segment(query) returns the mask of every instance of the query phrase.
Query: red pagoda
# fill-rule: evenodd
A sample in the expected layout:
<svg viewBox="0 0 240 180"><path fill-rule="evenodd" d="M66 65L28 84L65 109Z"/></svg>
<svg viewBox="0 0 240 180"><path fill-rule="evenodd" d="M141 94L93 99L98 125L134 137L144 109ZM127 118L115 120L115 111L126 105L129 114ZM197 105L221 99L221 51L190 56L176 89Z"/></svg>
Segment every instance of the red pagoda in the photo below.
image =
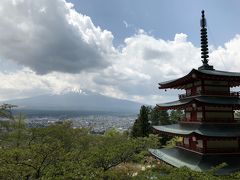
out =
<svg viewBox="0 0 240 180"><path fill-rule="evenodd" d="M204 11L202 11L201 28L201 56L203 65L197 69L193 69L185 76L177 79L165 82L159 83L159 89L180 89L185 90L185 93L179 95L179 100L161 104L157 104L158 110L169 110L180 109L184 111L184 118L177 124L161 126L152 126L160 135L175 136L182 137L180 142L173 148L152 149L148 150L157 158L173 166L177 167L186 166L197 171L203 171L208 170L212 167L224 163L228 165L219 170L218 174L228 174L235 171L240 170L240 123L234 116L234 110L240 109L240 102L239 93L230 91L230 88L235 87L240 85L240 73L220 71L216 70L208 64L208 44L206 22Z"/></svg>

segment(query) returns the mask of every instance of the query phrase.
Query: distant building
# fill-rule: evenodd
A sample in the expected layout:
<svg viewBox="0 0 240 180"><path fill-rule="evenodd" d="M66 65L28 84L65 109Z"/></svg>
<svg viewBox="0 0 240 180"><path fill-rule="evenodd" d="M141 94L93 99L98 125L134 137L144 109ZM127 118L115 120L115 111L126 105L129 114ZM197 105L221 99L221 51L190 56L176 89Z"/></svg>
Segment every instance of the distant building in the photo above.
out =
<svg viewBox="0 0 240 180"><path fill-rule="evenodd" d="M235 87L240 85L240 73L220 71L215 69L208 64L208 44L206 22L204 11L202 11L201 28L201 56L203 65L197 69L193 69L186 75L178 79L160 83L159 89L184 89L187 93L179 95L179 100L157 105L160 110L177 109L181 109L185 111L185 117L177 124L152 127L160 134L170 136L178 136L182 137L182 141L177 144L175 148L150 149L151 154L157 158L173 166L177 167L186 166L197 171L203 171L208 170L212 167L220 164L224 162L228 164L216 173L223 174L228 174L235 171L240 170L240 124L234 116L234 110L240 109L240 100L238 92L231 92L230 88Z"/></svg>

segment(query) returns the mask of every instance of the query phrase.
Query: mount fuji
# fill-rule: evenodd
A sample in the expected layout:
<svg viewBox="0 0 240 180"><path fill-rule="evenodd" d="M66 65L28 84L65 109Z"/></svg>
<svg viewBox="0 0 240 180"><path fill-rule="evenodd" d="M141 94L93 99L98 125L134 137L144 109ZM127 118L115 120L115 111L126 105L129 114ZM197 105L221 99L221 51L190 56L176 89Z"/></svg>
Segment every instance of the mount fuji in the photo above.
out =
<svg viewBox="0 0 240 180"><path fill-rule="evenodd" d="M15 99L2 102L3 103L7 103L19 106L17 109L30 110L52 110L57 111L55 110L64 111L90 111L113 112L122 112L137 113L139 110L142 104L132 101L105 96L97 93L80 91L72 91L59 94L51 94L43 95L27 98L19 99Z"/></svg>

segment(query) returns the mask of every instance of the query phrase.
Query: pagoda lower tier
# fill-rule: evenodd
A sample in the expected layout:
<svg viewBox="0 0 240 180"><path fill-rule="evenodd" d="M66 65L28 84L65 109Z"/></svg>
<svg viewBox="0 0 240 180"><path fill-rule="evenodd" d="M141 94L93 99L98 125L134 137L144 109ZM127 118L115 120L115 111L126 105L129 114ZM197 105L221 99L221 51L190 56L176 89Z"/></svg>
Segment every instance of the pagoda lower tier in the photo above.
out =
<svg viewBox="0 0 240 180"><path fill-rule="evenodd" d="M222 163L227 163L231 167L226 167L218 172L220 174L225 173L227 174L240 169L240 163L233 164L236 160L237 157L240 161L240 124L238 123L214 124L216 123L210 124L206 123L200 124L192 124L179 123L181 124L176 124L161 126L153 126L154 129L158 134L166 136L178 136L180 140L173 149L154 149L150 150L151 154L160 159L173 166L177 167L186 166L194 170L203 171Z"/></svg>
<svg viewBox="0 0 240 180"><path fill-rule="evenodd" d="M174 136L188 136L196 134L200 136L213 137L221 137L219 138L225 137L229 138L230 137L240 137L240 123L222 123L224 124L206 123L201 124L193 123L189 124L183 123L178 123L180 124L175 124L160 126L153 126L153 128L157 133L165 135Z"/></svg>
<svg viewBox="0 0 240 180"><path fill-rule="evenodd" d="M149 149L149 152L155 157L173 166L177 167L181 167L185 166L193 170L203 172L201 171L206 171L223 163L226 163L226 166L217 170L216 174L221 175L226 175L240 170L240 154L202 154L196 153L179 147L175 147L173 148L153 149Z"/></svg>

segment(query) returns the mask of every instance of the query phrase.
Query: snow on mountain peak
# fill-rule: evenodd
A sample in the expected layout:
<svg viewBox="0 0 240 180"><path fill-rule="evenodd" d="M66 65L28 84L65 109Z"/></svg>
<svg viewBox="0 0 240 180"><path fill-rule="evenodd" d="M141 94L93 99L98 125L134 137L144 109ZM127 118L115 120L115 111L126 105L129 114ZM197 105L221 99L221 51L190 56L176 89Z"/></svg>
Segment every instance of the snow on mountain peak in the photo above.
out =
<svg viewBox="0 0 240 180"><path fill-rule="evenodd" d="M75 88L68 88L64 90L60 93L58 94L62 95L70 93L81 94L82 95L86 95L86 92L79 88L73 87Z"/></svg>

